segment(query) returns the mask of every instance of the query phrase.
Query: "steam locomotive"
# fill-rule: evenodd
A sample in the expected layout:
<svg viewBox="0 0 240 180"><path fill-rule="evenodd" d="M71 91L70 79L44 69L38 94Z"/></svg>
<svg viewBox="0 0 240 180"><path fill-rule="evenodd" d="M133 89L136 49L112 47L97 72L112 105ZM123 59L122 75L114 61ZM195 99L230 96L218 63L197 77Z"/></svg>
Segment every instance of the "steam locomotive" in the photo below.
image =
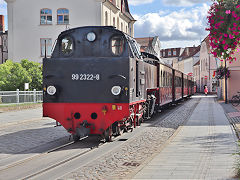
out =
<svg viewBox="0 0 240 180"><path fill-rule="evenodd" d="M113 27L107 26L90 26L71 29L61 33L58 38L51 58L44 58L43 61L43 116L53 118L63 126L67 131L73 135L74 142L81 138L90 135L101 135L106 141L111 141L113 136L121 135L122 132L130 130L139 125L146 119L150 118L158 110L170 104L175 103L185 97L192 95L194 92L194 85L193 78L182 73L165 64L161 63L157 57L147 53L141 53L137 42L131 37Z"/></svg>

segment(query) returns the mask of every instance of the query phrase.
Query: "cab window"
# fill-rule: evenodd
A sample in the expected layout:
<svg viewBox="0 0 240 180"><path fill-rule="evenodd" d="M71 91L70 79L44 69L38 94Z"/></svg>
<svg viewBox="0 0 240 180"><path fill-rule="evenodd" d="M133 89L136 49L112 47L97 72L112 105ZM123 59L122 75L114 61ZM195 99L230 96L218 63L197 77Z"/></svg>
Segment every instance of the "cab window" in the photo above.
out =
<svg viewBox="0 0 240 180"><path fill-rule="evenodd" d="M66 37L62 39L61 42L61 50L62 54L67 56L71 54L73 51L73 41L71 37Z"/></svg>
<svg viewBox="0 0 240 180"><path fill-rule="evenodd" d="M116 37L112 37L111 42L111 49L113 54L118 56L122 54L124 50L124 39L120 36L114 36Z"/></svg>

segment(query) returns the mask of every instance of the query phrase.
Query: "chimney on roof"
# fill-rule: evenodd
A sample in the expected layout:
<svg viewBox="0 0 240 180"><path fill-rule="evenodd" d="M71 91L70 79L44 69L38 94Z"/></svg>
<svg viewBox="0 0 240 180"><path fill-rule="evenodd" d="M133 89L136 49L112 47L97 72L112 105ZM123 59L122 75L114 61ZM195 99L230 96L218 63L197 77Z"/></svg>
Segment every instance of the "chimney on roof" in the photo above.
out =
<svg viewBox="0 0 240 180"><path fill-rule="evenodd" d="M4 16L2 15L0 15L0 32L5 32L5 27L4 20Z"/></svg>
<svg viewBox="0 0 240 180"><path fill-rule="evenodd" d="M187 47L186 50L187 56L189 56L189 47Z"/></svg>

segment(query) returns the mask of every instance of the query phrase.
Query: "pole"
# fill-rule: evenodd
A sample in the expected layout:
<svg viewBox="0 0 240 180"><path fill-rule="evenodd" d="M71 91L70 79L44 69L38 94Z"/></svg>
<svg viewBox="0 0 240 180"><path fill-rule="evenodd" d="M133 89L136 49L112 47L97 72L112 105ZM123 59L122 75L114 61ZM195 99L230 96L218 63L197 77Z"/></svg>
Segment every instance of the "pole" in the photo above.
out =
<svg viewBox="0 0 240 180"><path fill-rule="evenodd" d="M4 63L4 59L3 48L3 38L4 34L2 32L1 39L1 47L2 61L2 65Z"/></svg>
<svg viewBox="0 0 240 180"><path fill-rule="evenodd" d="M210 79L211 74L210 69L211 71L210 64L210 52L209 54L209 92L210 90L212 93L211 83L212 85L211 81L211 77Z"/></svg>
<svg viewBox="0 0 240 180"><path fill-rule="evenodd" d="M228 102L227 95L227 76L225 72L225 104L229 103ZM225 70L227 68L226 65L226 58L225 61Z"/></svg>
<svg viewBox="0 0 240 180"><path fill-rule="evenodd" d="M47 58L47 47L46 43L47 45L47 40L43 41L45 42L45 58Z"/></svg>

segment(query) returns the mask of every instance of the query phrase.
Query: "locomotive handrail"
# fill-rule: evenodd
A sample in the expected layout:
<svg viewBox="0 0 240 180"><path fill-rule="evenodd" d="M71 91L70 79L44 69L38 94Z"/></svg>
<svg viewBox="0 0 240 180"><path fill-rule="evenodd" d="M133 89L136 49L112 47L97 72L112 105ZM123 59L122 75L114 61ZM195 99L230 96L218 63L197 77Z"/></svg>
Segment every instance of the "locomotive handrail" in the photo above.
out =
<svg viewBox="0 0 240 180"><path fill-rule="evenodd" d="M126 79L126 77L122 75L118 74L119 75L112 75L108 77L110 78L119 77L125 79Z"/></svg>
<svg viewBox="0 0 240 180"><path fill-rule="evenodd" d="M55 76L56 75L48 74L50 75L45 75L44 78L50 78Z"/></svg>

